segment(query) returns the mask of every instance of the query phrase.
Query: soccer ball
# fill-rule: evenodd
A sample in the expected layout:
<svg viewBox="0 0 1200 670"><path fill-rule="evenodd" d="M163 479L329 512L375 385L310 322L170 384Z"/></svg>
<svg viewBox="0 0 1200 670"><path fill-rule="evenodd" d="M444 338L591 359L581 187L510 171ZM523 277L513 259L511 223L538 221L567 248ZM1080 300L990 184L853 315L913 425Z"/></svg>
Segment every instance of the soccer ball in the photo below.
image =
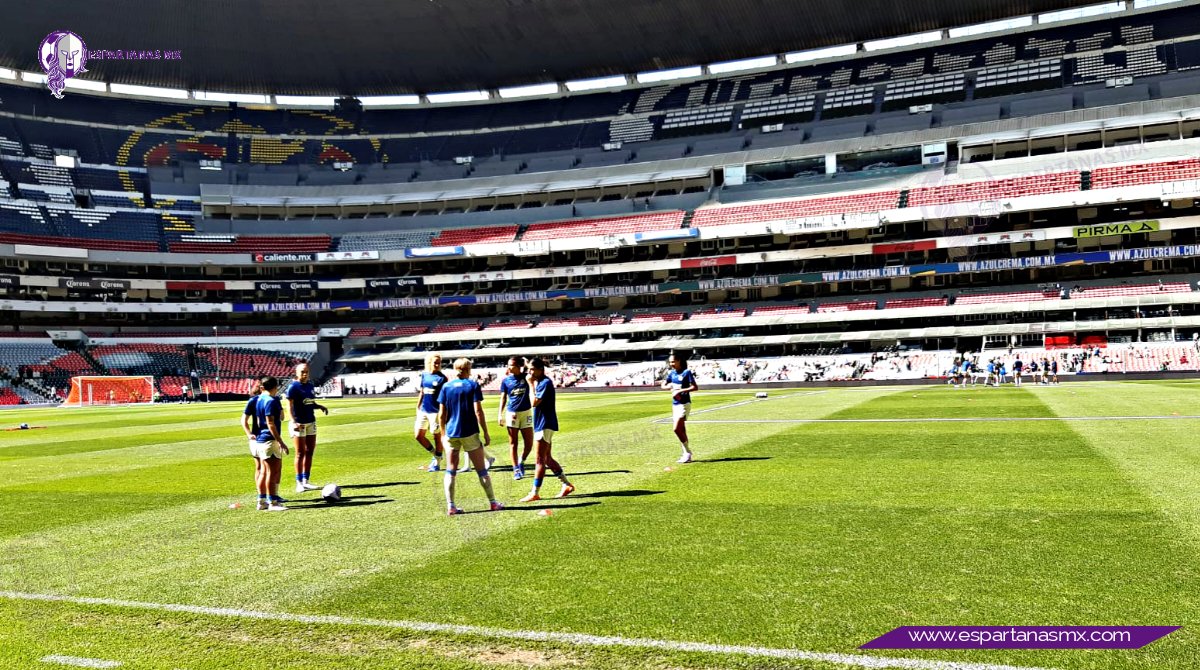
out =
<svg viewBox="0 0 1200 670"><path fill-rule="evenodd" d="M322 499L330 503L338 502L341 498L341 490L339 486L331 483L324 487L321 492Z"/></svg>
<svg viewBox="0 0 1200 670"><path fill-rule="evenodd" d="M27 430L30 428L28 423L21 423L19 427L19 429L23 430Z"/></svg>

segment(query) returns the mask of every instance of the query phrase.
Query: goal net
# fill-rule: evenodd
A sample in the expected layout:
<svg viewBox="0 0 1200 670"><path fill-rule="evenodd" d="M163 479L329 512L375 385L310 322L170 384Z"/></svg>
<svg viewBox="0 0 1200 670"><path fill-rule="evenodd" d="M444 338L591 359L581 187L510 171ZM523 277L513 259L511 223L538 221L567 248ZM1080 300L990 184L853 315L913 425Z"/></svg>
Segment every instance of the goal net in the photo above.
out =
<svg viewBox="0 0 1200 670"><path fill-rule="evenodd" d="M154 385L152 376L72 376L68 397L63 406L72 407L138 404L148 404L153 402Z"/></svg>

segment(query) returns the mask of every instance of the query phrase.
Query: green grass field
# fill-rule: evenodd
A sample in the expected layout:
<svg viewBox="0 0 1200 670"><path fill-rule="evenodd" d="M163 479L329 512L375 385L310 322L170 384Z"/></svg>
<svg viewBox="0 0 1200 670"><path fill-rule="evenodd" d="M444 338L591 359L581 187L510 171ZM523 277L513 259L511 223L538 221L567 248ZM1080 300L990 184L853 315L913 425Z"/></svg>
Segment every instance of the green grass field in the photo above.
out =
<svg viewBox="0 0 1200 670"><path fill-rule="evenodd" d="M859 656L863 668L884 658L915 659L909 668L949 668L936 661L1075 670L1196 668L1200 658L1200 455L1195 384L1163 382L962 390L930 387L772 391L770 400L751 402L753 393L697 393L690 431L699 462L676 467L678 451L669 426L653 421L670 415L666 394L561 394L556 453L579 489L571 498L521 506L529 481L514 482L507 468L493 474L506 511L445 517L441 475L421 471L428 458L411 438L411 400L331 400L321 426L313 482L338 482L348 499L332 507L291 491L292 465L285 464L283 493L294 509L278 514L253 511L252 465L237 427L241 403L113 409L0 411L0 428L27 422L43 429L0 433L0 668L55 668L41 659L54 654L106 660L137 669L634 668L847 668L841 656L774 658L733 653L589 644L395 625L397 621L756 647ZM857 646L900 625L1182 625L1184 629L1138 651L858 651ZM460 505L475 513L487 505L473 474L458 482ZM809 419L1044 418L1039 421L801 422ZM173 611L111 601L232 609ZM494 426L492 453L507 466L507 448ZM1165 416L1109 421L1065 421L1065 417ZM286 620L251 618L233 610L278 614ZM68 595L69 601L30 600L28 594ZM345 619L302 619L287 615L329 615Z"/></svg>

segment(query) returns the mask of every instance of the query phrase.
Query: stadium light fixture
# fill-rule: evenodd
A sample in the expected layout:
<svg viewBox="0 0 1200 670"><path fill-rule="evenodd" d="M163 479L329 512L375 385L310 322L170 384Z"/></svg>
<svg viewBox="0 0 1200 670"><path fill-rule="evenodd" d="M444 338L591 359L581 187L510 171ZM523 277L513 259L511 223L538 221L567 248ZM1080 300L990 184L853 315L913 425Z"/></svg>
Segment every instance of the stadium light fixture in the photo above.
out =
<svg viewBox="0 0 1200 670"><path fill-rule="evenodd" d="M179 99L188 99L190 96L188 90L133 85L119 84L113 83L109 88L112 93L140 96Z"/></svg>
<svg viewBox="0 0 1200 670"><path fill-rule="evenodd" d="M92 91L102 92L107 90L107 85L103 82L73 78L65 80L65 86L69 88Z"/></svg>
<svg viewBox="0 0 1200 670"><path fill-rule="evenodd" d="M46 74L27 72L21 72L20 74L21 80L28 82L44 84L46 83Z"/></svg>
<svg viewBox="0 0 1200 670"><path fill-rule="evenodd" d="M275 103L280 106L306 106L331 107L335 104L336 98L332 96L305 96L275 95Z"/></svg>
<svg viewBox="0 0 1200 670"><path fill-rule="evenodd" d="M778 60L777 56L764 56L760 57L715 63L708 65L708 71L712 74L720 74L773 67L778 64Z"/></svg>
<svg viewBox="0 0 1200 670"><path fill-rule="evenodd" d="M937 31L932 31L866 42L862 43L865 51L874 51L915 45L937 41L941 39L942 35L941 30Z"/></svg>
<svg viewBox="0 0 1200 670"><path fill-rule="evenodd" d="M623 87L628 84L626 77L622 75L579 80L567 81L565 85L568 91L575 92L587 91Z"/></svg>
<svg viewBox="0 0 1200 670"><path fill-rule="evenodd" d="M1028 15L1008 19L953 28L949 28L949 37L955 38L1002 31L1025 27L1033 25L1033 17Z"/></svg>
<svg viewBox="0 0 1200 670"><path fill-rule="evenodd" d="M265 95L214 92L202 91L195 91L194 96L197 100L217 102L230 102L254 104L269 104L269 96Z"/></svg>
<svg viewBox="0 0 1200 670"><path fill-rule="evenodd" d="M17 73L15 70L4 68L0 68L0 79L6 79L15 80L17 77Z"/></svg>
<svg viewBox="0 0 1200 670"><path fill-rule="evenodd" d="M387 106L410 105L416 105L420 103L420 96L412 94L406 95L361 96L358 99L363 106Z"/></svg>
<svg viewBox="0 0 1200 670"><path fill-rule="evenodd" d="M639 83L650 83L702 76L703 72L701 65L692 66L665 70L660 70L637 73L636 78Z"/></svg>
<svg viewBox="0 0 1200 670"><path fill-rule="evenodd" d="M785 62L789 64L800 62L805 62L842 56L852 55L857 52L857 44L846 44L842 45L810 50L788 53L784 55Z"/></svg>
<svg viewBox="0 0 1200 670"><path fill-rule="evenodd" d="M490 97L487 91L479 90L475 91L465 91L427 94L426 97L429 102L433 104L441 104L465 102L476 102L489 100Z"/></svg>
<svg viewBox="0 0 1200 670"><path fill-rule="evenodd" d="M498 89L498 93L501 98L506 99L539 96L552 95L558 92L558 83L543 83L523 86L504 88Z"/></svg>
<svg viewBox="0 0 1200 670"><path fill-rule="evenodd" d="M1089 17L1104 14L1120 12L1124 10L1125 6L1124 2L1119 1L1049 12L1037 15L1038 24L1044 24Z"/></svg>

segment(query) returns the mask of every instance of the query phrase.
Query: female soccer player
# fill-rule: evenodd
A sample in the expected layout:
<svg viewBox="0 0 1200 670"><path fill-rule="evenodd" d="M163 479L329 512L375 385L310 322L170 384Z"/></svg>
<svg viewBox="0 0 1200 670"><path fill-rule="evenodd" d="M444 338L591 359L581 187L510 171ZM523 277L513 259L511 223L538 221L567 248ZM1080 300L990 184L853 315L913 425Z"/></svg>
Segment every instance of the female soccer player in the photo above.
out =
<svg viewBox="0 0 1200 670"><path fill-rule="evenodd" d="M461 452L465 451L471 464L477 472L481 486L488 497L491 511L500 511L505 507L496 500L484 449L490 442L490 438L483 408L483 395L481 386L471 378L471 360L464 358L454 360L455 379L446 383L439 393L439 419L448 451L444 482L448 515L458 515L463 511L455 505L456 478Z"/></svg>
<svg viewBox="0 0 1200 670"><path fill-rule="evenodd" d="M278 495L278 487L281 474L283 456L289 452L280 435L281 403L274 393L278 388L278 379L269 376L263 378L260 383L261 393L248 402L242 420L242 427L248 439L250 453L255 459L255 477L258 496L257 509L261 511L283 511L287 509Z"/></svg>
<svg viewBox="0 0 1200 670"><path fill-rule="evenodd" d="M558 498L569 496L575 489L566 477L561 466L553 457L551 453L553 437L559 429L556 412L555 391L553 383L545 373L545 362L536 358L531 361L528 385L528 394L532 398L533 428L537 442L537 452L533 487L531 493L519 502L531 502L540 500L540 489L547 467L563 483Z"/></svg>
<svg viewBox="0 0 1200 670"><path fill-rule="evenodd" d="M513 467L513 478L518 481L524 477L524 464L533 449L534 432L528 383L525 371L525 358L513 355L508 361L508 376L501 382L500 389L501 395L499 419L499 426L506 427L509 436L510 456ZM517 458L518 434L523 440L523 451L520 459Z"/></svg>
<svg viewBox="0 0 1200 670"><path fill-rule="evenodd" d="M689 447L686 422L690 413L691 393L699 389L694 375L687 367L687 361L682 355L673 353L668 360L671 369L662 385L662 389L670 389L672 393L673 423L673 429L681 444L682 454L677 463L691 463L693 454Z"/></svg>
<svg viewBox="0 0 1200 670"><path fill-rule="evenodd" d="M315 389L309 380L309 367L307 363L301 363L296 366L296 379L290 383L284 394L289 402L289 411L291 420L290 431L295 446L296 492L318 489L321 487L310 484L309 480L317 438L315 410L319 409L328 416L328 409L316 402Z"/></svg>
<svg viewBox="0 0 1200 670"><path fill-rule="evenodd" d="M438 396L447 379L441 371L442 359L440 354L432 353L425 358L425 370L420 379L417 391L418 395L414 428L414 436L417 442L432 455L427 471L436 472L441 469L440 460L443 455L439 414ZM432 434L432 440L425 435Z"/></svg>

